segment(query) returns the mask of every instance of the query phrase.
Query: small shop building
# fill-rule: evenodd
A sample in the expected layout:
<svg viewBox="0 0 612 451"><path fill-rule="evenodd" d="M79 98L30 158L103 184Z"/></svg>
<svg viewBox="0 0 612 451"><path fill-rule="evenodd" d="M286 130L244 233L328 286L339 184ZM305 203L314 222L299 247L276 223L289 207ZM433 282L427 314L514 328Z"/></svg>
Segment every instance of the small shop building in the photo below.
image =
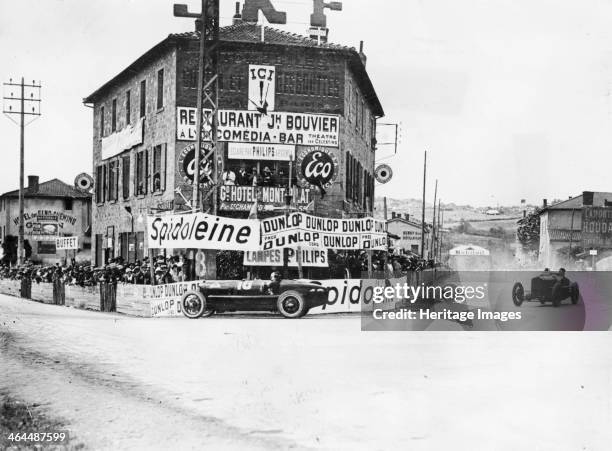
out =
<svg viewBox="0 0 612 451"><path fill-rule="evenodd" d="M39 176L28 176L28 183L24 190L24 241L27 254L31 250L30 260L38 263L51 264L73 258L79 261L91 261L91 193L66 183L56 178L39 184ZM14 243L16 257L16 249L19 230L19 189L0 195L0 237L3 243ZM68 251L56 249L56 237L78 237L78 249Z"/></svg>

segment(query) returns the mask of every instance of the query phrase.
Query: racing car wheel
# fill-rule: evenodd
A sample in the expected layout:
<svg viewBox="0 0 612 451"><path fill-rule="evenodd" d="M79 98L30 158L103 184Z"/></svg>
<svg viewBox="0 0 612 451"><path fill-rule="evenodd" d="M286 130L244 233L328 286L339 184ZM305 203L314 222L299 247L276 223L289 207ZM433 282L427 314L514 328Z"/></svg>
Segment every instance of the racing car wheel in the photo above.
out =
<svg viewBox="0 0 612 451"><path fill-rule="evenodd" d="M181 303L182 311L185 316L190 319L196 319L200 317L205 313L206 309L206 300L204 296L201 292L192 290L187 292L182 296Z"/></svg>
<svg viewBox="0 0 612 451"><path fill-rule="evenodd" d="M570 289L570 295L572 304L577 304L579 300L580 293L578 283L573 283L571 284Z"/></svg>
<svg viewBox="0 0 612 451"><path fill-rule="evenodd" d="M277 303L277 307L280 313L286 318L294 319L304 316L307 312L307 304L302 294L296 291L290 291L283 292L278 298Z"/></svg>
<svg viewBox="0 0 612 451"><path fill-rule="evenodd" d="M512 299L514 304L519 307L521 306L525 299L524 294L524 289L523 285L519 282L518 282L514 284L512 291Z"/></svg>

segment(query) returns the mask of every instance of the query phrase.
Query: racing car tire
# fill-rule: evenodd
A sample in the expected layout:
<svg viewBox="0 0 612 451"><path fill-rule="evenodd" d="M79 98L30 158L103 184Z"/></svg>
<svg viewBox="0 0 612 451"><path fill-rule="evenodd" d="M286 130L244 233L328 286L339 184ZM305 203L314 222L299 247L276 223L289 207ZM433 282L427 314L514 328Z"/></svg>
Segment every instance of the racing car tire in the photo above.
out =
<svg viewBox="0 0 612 451"><path fill-rule="evenodd" d="M571 301L574 306L578 303L580 295L579 286L577 283L573 283L571 287Z"/></svg>
<svg viewBox="0 0 612 451"><path fill-rule="evenodd" d="M555 283L555 284L552 289L552 293L551 297L552 299L552 303L554 307L558 307L561 305L561 301L562 301L560 292L562 288L561 284L559 282Z"/></svg>
<svg viewBox="0 0 612 451"><path fill-rule="evenodd" d="M521 306L524 300L524 289L523 285L519 282L518 282L516 283L515 283L512 289L512 296L513 302L517 307Z"/></svg>
<svg viewBox="0 0 612 451"><path fill-rule="evenodd" d="M282 316L286 318L293 319L301 318L307 313L308 307L303 295L299 292L290 290L283 293L278 297L277 303L277 307Z"/></svg>
<svg viewBox="0 0 612 451"><path fill-rule="evenodd" d="M181 308L183 313L187 318L192 319L197 319L204 315L206 311L206 298L200 291L190 290L183 295L181 299ZM189 299L193 297L197 298L194 301ZM195 306L191 304L195 302Z"/></svg>

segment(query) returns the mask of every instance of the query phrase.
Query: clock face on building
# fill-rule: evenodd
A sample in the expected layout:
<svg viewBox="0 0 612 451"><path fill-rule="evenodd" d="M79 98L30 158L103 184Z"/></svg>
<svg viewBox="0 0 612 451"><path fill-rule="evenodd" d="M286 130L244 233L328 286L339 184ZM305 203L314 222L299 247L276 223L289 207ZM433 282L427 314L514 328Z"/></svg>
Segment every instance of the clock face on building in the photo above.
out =
<svg viewBox="0 0 612 451"><path fill-rule="evenodd" d="M274 111L275 105L275 96L276 70L274 66L249 65L248 82L248 110L253 111L257 111L263 114Z"/></svg>

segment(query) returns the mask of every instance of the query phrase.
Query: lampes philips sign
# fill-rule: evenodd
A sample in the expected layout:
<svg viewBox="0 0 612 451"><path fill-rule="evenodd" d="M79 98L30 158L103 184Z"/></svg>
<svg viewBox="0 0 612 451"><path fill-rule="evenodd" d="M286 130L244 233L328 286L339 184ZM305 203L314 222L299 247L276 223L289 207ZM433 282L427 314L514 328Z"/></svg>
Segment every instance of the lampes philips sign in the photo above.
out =
<svg viewBox="0 0 612 451"><path fill-rule="evenodd" d="M219 110L218 117L218 142L298 145L334 147L339 147L340 119L338 115L332 115L285 112L269 112L265 114L258 111L232 110ZM177 141L196 141L196 108L177 107ZM203 129L203 141L211 141L211 130L205 125ZM210 110L204 110L204 115L208 117L212 114Z"/></svg>

